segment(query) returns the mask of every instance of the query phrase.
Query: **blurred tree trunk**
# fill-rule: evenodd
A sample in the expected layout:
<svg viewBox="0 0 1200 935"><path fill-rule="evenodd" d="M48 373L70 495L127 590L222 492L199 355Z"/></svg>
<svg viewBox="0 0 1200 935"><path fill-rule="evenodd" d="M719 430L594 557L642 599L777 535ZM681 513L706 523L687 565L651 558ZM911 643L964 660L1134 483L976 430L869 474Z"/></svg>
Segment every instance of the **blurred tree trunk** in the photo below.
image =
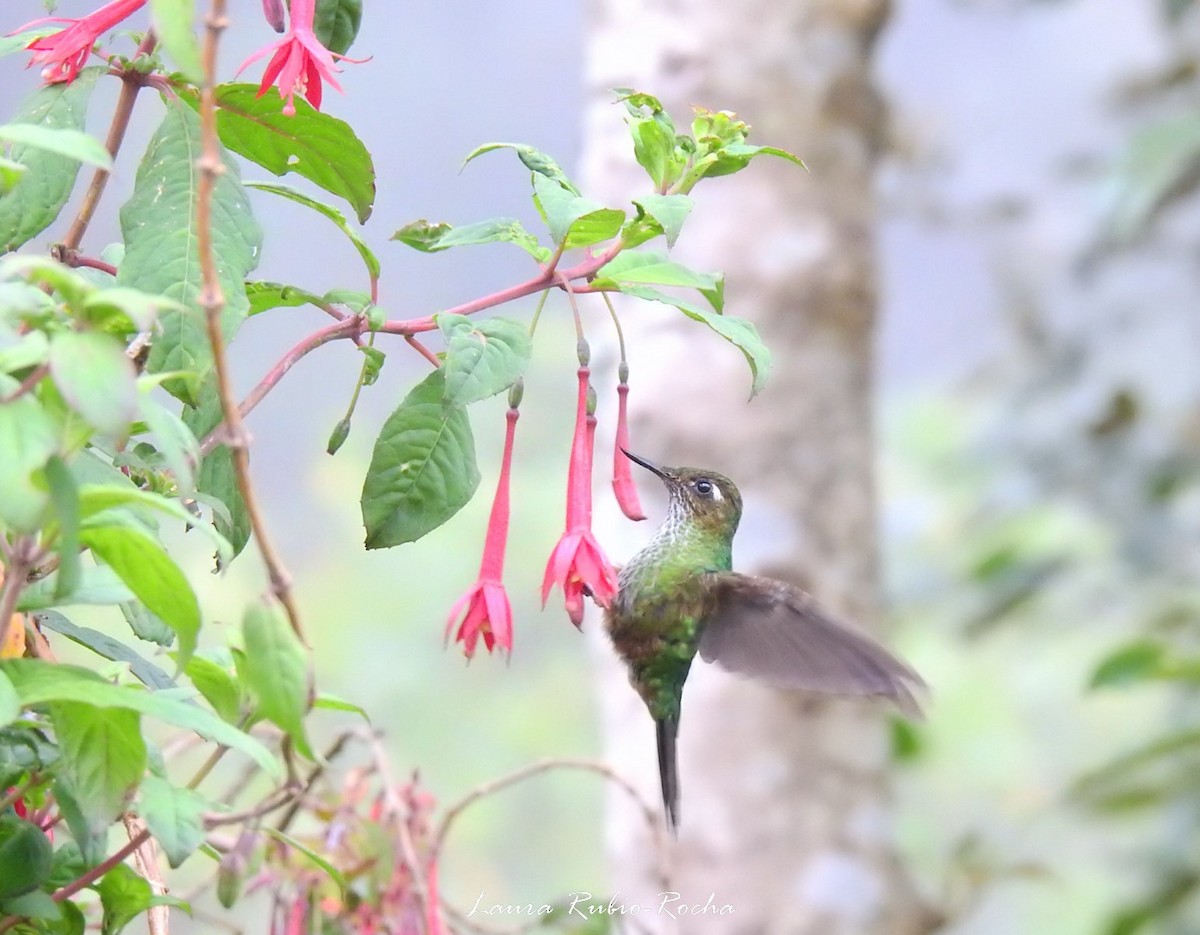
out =
<svg viewBox="0 0 1200 935"><path fill-rule="evenodd" d="M727 312L755 321L776 359L766 392L747 406L749 379L742 356L695 323L648 304L621 305L630 345L634 450L662 463L708 466L734 477L748 500L735 551L736 566L794 581L865 627L878 616L875 494L873 485L872 352L875 299L872 173L885 131L886 107L870 81L871 49L888 10L886 0L591 0L589 29L586 193L616 204L648 189L608 89L625 85L657 95L684 127L692 104L735 111L755 127L750 141L784 147L803 156L812 174L765 156L735 178L704 181L675 256L700 269L723 269L728 277ZM887 797L888 735L885 712L877 706L769 691L697 665L686 690L681 735L682 829L669 860L671 888L687 906L733 906L732 915L672 921L663 913L637 919L655 931L825 935L909 935L933 928L893 853ZM607 756L657 803L653 732L649 718L607 649L599 656ZM643 818L614 797L609 842L621 902L658 908L661 879ZM616 561L629 555L649 531L602 515ZM664 505L651 476L641 480L653 523L661 519Z"/></svg>

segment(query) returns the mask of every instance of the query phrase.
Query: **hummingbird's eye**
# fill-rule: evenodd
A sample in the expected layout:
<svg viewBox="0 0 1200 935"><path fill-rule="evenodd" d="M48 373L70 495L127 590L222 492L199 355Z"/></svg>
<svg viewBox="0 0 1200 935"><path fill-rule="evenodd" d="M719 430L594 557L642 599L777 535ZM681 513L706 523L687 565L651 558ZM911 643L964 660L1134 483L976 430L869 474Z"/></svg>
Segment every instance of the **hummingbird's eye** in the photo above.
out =
<svg viewBox="0 0 1200 935"><path fill-rule="evenodd" d="M694 483L694 490L701 496L707 498L713 496L714 486L711 481L701 478Z"/></svg>

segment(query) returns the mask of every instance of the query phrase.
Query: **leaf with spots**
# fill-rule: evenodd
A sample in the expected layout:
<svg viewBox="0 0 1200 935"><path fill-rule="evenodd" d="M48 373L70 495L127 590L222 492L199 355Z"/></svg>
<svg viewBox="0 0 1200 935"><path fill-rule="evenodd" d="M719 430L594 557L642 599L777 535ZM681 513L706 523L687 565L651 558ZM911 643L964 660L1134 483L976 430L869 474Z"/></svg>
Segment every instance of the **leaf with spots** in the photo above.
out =
<svg viewBox="0 0 1200 935"><path fill-rule="evenodd" d="M138 170L132 196L121 208L120 216L126 251L118 272L117 283L181 302L188 310L164 310L160 317L162 333L156 336L146 368L151 372L192 371L203 377L212 369L212 358L199 301L202 286L197 239L195 205L200 175L197 163L201 149L199 118L194 111L178 102L167 105L167 113L149 145ZM236 164L223 153L224 171L219 175L212 197L212 234L219 281L226 303L222 312L222 332L229 341L247 315L249 307L244 285L245 276L258 265L262 233L253 216ZM170 393L193 405L195 381L171 379L162 384Z"/></svg>
<svg viewBox="0 0 1200 935"><path fill-rule="evenodd" d="M13 165L23 167L23 171L10 190L0 198L0 253L17 249L54 222L70 197L80 166L78 158L25 142L14 142L8 155ZM71 84L57 84L41 87L26 101L13 119L13 124L50 129L83 131L88 102L101 68L85 68Z"/></svg>

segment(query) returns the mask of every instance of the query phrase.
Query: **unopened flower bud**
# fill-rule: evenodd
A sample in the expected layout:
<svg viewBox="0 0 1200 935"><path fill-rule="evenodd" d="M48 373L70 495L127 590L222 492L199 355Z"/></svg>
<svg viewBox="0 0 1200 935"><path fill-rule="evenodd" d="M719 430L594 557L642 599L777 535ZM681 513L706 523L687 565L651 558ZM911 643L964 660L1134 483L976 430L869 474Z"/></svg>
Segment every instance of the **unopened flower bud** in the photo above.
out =
<svg viewBox="0 0 1200 935"><path fill-rule="evenodd" d="M327 443L327 454L334 455L348 438L351 425L349 418L344 418L335 425Z"/></svg>

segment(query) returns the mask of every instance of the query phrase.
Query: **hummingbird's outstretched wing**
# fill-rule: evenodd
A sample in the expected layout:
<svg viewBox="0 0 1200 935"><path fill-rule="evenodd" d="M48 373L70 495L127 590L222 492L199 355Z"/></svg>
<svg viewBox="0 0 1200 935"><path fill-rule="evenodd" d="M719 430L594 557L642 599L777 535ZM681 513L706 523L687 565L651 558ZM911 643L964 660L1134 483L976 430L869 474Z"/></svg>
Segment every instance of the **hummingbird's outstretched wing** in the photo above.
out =
<svg viewBox="0 0 1200 935"><path fill-rule="evenodd" d="M765 681L778 687L834 694L887 697L909 716L920 717L920 709L912 690L925 684L918 674L869 638L845 626L822 609L810 595L795 586L774 579L720 571L706 576L713 590L715 608L700 635L698 649L701 657L730 671Z"/></svg>

